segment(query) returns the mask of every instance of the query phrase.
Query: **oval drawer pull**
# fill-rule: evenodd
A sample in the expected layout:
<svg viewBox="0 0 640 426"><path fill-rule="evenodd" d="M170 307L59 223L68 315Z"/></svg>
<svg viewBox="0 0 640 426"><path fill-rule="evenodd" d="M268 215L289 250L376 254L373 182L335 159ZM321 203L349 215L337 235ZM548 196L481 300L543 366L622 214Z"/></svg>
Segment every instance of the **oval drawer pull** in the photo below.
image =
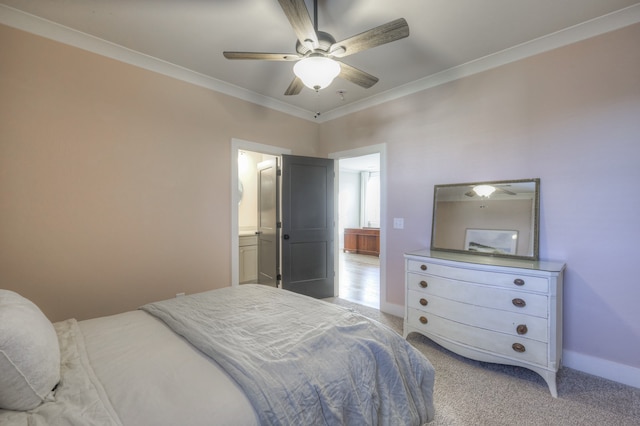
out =
<svg viewBox="0 0 640 426"><path fill-rule="evenodd" d="M423 298L421 298L420 301L419 301L422 306L427 306L428 302L427 299Z"/></svg>
<svg viewBox="0 0 640 426"><path fill-rule="evenodd" d="M420 280L419 286L423 288L427 288L428 284L427 281L422 280L421 282Z"/></svg>
<svg viewBox="0 0 640 426"><path fill-rule="evenodd" d="M518 298L514 298L512 301L513 305L517 307L522 308L526 306L526 302L522 299Z"/></svg>
<svg viewBox="0 0 640 426"><path fill-rule="evenodd" d="M525 283L526 282L522 279L518 278L514 280L513 283L518 286L523 286Z"/></svg>
<svg viewBox="0 0 640 426"><path fill-rule="evenodd" d="M519 335L523 335L527 333L528 331L528 327L524 324L519 324L516 328L516 330Z"/></svg>
<svg viewBox="0 0 640 426"><path fill-rule="evenodd" d="M428 269L427 266L428 265L422 264L420 267L421 270L426 271Z"/></svg>
<svg viewBox="0 0 640 426"><path fill-rule="evenodd" d="M515 343L512 345L512 349L517 352L522 353L524 353L526 349L525 350L525 346L519 343Z"/></svg>
<svg viewBox="0 0 640 426"><path fill-rule="evenodd" d="M422 324L427 324L428 322L427 318L425 316L421 316L419 319Z"/></svg>

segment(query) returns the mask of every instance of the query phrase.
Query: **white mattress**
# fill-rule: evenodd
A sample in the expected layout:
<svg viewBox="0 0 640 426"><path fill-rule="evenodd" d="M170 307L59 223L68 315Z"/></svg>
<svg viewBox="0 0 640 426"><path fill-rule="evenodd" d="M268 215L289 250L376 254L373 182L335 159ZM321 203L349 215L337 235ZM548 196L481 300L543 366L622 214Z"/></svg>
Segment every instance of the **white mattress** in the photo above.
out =
<svg viewBox="0 0 640 426"><path fill-rule="evenodd" d="M250 403L234 380L214 361L207 357L164 325L161 321L142 311L132 311L126 313L79 322L91 366L104 388L114 408L124 425L172 425L258 425L257 417Z"/></svg>

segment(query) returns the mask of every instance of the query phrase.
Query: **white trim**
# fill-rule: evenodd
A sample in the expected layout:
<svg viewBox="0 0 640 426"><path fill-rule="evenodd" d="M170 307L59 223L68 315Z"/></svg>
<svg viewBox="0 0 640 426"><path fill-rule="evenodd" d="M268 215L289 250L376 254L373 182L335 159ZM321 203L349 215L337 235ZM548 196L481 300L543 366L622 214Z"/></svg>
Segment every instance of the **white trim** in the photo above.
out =
<svg viewBox="0 0 640 426"><path fill-rule="evenodd" d="M640 368L622 364L572 351L563 350L563 364L567 367L607 379L640 389Z"/></svg>
<svg viewBox="0 0 640 426"><path fill-rule="evenodd" d="M239 139L231 138L231 152L230 156L231 166L231 226L231 286L239 286L239 233L238 210L239 199L238 188L239 184L238 179L238 154L240 150L256 152L278 156L284 154L291 154L291 150L289 149L266 145Z"/></svg>
<svg viewBox="0 0 640 426"><path fill-rule="evenodd" d="M404 318L405 311L405 307L402 305L393 304L389 303L384 303L386 304L380 308L381 312L387 313L400 318Z"/></svg>
<svg viewBox="0 0 640 426"><path fill-rule="evenodd" d="M387 213L387 145L384 143L354 149L330 153L328 157L337 160L344 158L355 157L378 153L380 154L380 251L379 257L380 271L380 311L396 315L394 307L386 301L387 290L386 283L386 251L387 229L386 221ZM339 242L338 229L336 225L334 233L335 246L334 249L335 264L339 265ZM339 199L338 188L338 179L336 179L335 190L335 199ZM335 208L334 217L336 221L338 217L338 203L335 203ZM337 281L335 294L338 294L337 287L339 280L339 267L336 270ZM405 314L401 313L397 316L401 317ZM403 307L397 312L403 312Z"/></svg>
<svg viewBox="0 0 640 426"><path fill-rule="evenodd" d="M339 253L340 249L340 244L338 223L339 215L339 176L340 176L338 164L339 158L334 158L330 155L327 157L334 160L334 201L333 205L334 209L333 216L334 234L333 232L334 244L334 284L333 297L339 297L340 268L340 257Z"/></svg>
<svg viewBox="0 0 640 426"><path fill-rule="evenodd" d="M504 50L443 71L396 88L324 113L319 118L313 118L314 112L293 106L273 98L258 94L170 63L126 48L93 36L7 6L0 4L0 23L133 65L222 93L294 116L318 123L324 122L337 118L461 78L583 40L640 22L640 3Z"/></svg>

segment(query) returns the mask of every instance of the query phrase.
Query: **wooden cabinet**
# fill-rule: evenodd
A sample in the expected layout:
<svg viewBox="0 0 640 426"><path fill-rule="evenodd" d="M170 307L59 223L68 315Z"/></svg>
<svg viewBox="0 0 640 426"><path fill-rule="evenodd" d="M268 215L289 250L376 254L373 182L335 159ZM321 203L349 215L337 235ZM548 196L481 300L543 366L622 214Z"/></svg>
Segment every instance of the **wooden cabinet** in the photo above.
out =
<svg viewBox="0 0 640 426"><path fill-rule="evenodd" d="M344 228L344 252L352 252L360 254L372 255L379 256L380 248L380 244L379 229L375 228Z"/></svg>
<svg viewBox="0 0 640 426"><path fill-rule="evenodd" d="M257 283L258 275L258 243L256 235L252 235L248 236L239 236L239 283Z"/></svg>
<svg viewBox="0 0 640 426"><path fill-rule="evenodd" d="M526 261L422 250L405 254L405 274L406 296L404 327L404 337L414 331L433 340L446 348L463 356L481 361L520 366L533 370L545 379L553 396L557 398L556 375L561 363L562 347L562 296L564 264L559 262Z"/></svg>

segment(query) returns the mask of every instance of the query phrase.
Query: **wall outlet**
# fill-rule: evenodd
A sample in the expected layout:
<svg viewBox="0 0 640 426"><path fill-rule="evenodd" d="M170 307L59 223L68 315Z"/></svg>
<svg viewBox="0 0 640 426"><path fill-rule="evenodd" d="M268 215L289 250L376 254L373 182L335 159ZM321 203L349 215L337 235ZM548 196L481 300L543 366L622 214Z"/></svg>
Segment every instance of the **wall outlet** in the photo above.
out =
<svg viewBox="0 0 640 426"><path fill-rule="evenodd" d="M393 228L396 229L403 229L404 227L404 218L394 218L393 221Z"/></svg>

